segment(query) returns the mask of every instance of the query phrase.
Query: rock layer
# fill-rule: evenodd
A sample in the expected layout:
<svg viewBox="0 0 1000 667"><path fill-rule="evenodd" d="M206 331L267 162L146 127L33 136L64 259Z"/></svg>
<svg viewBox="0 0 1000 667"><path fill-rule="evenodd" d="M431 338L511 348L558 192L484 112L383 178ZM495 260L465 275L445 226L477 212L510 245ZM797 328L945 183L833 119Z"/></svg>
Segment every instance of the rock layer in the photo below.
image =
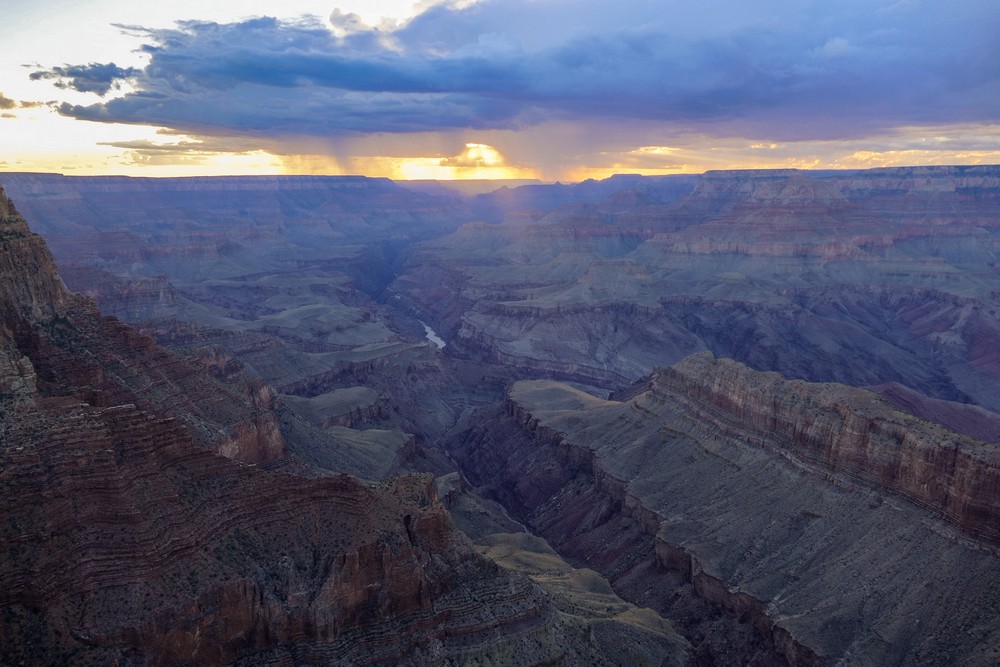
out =
<svg viewBox="0 0 1000 667"><path fill-rule="evenodd" d="M280 434L273 427L272 396L264 385L252 382L243 398L113 319L101 318L91 302L65 291L42 239L32 234L0 190L0 546L0 662L7 664L437 664L444 660L519 663L599 664L611 650L597 639L577 641L581 627L556 609L538 586L477 554L455 529L428 476L405 476L377 485L346 475L305 478L256 466L280 454Z"/></svg>
<svg viewBox="0 0 1000 667"><path fill-rule="evenodd" d="M717 360L703 353L653 375L648 390L650 398L683 405L691 416L712 422L722 437L739 438L749 444L768 448L831 473L859 480L895 494L939 514L965 532L1000 545L1000 449L891 409L873 394L861 389L786 380L777 373L758 373L732 360Z"/></svg>
<svg viewBox="0 0 1000 667"><path fill-rule="evenodd" d="M453 451L475 483L548 538L558 550L606 574L626 598L654 606L685 627L676 600L691 594L752 622L762 640L745 640L735 655L718 647L704 647L714 661L738 664L760 656L761 642L792 664L990 664L996 661L1000 627L997 602L988 592L1000 584L996 547L996 449L897 411L872 394L839 385L810 385L701 355L654 374L647 386L625 401L605 401L553 382L516 383L505 405L487 421L454 440ZM688 589L656 584L656 568L677 573Z"/></svg>
<svg viewBox="0 0 1000 667"><path fill-rule="evenodd" d="M538 367L553 376L617 388L702 349L792 377L865 386L896 382L934 398L975 404L1000 411L1000 368L994 342L1000 334L1000 274L995 270L1000 234L995 211L1000 204L1000 167L986 166L827 172L777 171L711 172L700 177L685 196L663 201L640 197L641 178L602 200L554 206L525 217L507 216L501 224L467 224L450 235L414 245L391 289L420 308L458 354L527 368Z"/></svg>

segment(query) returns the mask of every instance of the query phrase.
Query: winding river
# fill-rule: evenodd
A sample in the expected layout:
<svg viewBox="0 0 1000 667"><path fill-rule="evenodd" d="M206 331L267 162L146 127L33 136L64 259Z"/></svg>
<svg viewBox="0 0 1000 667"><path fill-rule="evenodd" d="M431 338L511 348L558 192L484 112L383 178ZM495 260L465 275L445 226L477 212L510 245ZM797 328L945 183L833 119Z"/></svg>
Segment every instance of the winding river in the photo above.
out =
<svg viewBox="0 0 1000 667"><path fill-rule="evenodd" d="M438 348L440 349L445 347L446 343L442 338L440 338L432 328L421 320L420 323L424 328L426 338Z"/></svg>

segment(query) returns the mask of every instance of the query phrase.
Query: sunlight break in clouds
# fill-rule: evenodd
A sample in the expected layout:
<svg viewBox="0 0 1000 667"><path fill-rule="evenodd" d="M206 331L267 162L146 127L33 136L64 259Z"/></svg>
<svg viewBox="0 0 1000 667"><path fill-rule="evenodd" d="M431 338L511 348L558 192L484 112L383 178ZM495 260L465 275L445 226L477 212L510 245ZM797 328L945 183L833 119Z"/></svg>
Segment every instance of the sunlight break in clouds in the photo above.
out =
<svg viewBox="0 0 1000 667"><path fill-rule="evenodd" d="M401 180L448 180L467 179L474 180L529 179L537 178L537 172L532 169L507 164L503 155L494 146L478 143L467 143L461 152L451 157L389 157L375 156L367 158L355 158L354 164L358 166L360 171L367 173L377 173Z"/></svg>
<svg viewBox="0 0 1000 667"><path fill-rule="evenodd" d="M408 146L430 135L450 146L487 143L523 170L552 178L630 168L659 173L763 164L831 166L858 152L895 161L903 148L880 149L905 129L951 126L959 137L972 138L994 131L1000 112L1000 15L992 0L957 0L952 3L901 3L890 0L850 0L822 5L804 0L769 0L763 3L711 0L696 4L640 0L614 4L596 0L483 0L473 3L424 4L410 19L376 23L341 6L321 17L183 20L170 27L129 27L143 63L88 58L72 63L44 62L23 72L55 92L52 107L66 119L107 125L157 127L207 140L239 139L291 166L297 145L323 146L331 163L377 175L433 172L454 177L502 167L458 162L441 149L416 154ZM989 159L986 145L959 150L931 144L923 148L936 163ZM642 153L643 147L677 147L673 154ZM365 153L348 150L366 138L370 139ZM751 145L783 146L765 154Z"/></svg>

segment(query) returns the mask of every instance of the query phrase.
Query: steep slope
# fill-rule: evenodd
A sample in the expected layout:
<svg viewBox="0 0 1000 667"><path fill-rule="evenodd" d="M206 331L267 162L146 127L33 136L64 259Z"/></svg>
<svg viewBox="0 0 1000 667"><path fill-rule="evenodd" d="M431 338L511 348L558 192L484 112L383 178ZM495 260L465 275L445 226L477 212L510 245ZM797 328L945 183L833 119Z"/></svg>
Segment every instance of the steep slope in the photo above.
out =
<svg viewBox="0 0 1000 667"><path fill-rule="evenodd" d="M654 374L643 389L624 401L605 401L558 383L535 381L516 383L505 402L452 442L452 450L472 482L549 540L563 555L604 573L626 599L654 607L678 623L708 659L719 664L743 664L770 651L794 664L891 665L995 664L1000 654L1000 606L992 593L1000 583L997 546L1000 542L1000 450L898 411L869 392L840 385L791 381L702 353ZM709 633L691 609L694 599L709 602L731 613ZM738 640L730 626L748 620L759 634ZM726 636L733 638L726 645L711 645L711 634Z"/></svg>
<svg viewBox="0 0 1000 667"><path fill-rule="evenodd" d="M225 385L201 374L196 366L155 346L151 339L137 334L117 320L101 317L93 302L68 291L56 272L55 264L42 239L30 231L9 200L3 197L6 213L3 222L4 253L0 273L3 289L0 302L5 319L2 324L9 353L29 366L41 397L71 397L101 408L130 402L144 409L162 409L181 418L198 444L247 463L270 463L283 459L286 446L271 409L273 399L268 389L257 381Z"/></svg>
<svg viewBox="0 0 1000 667"><path fill-rule="evenodd" d="M229 395L210 396L219 386L116 321L100 317L92 303L68 292L56 274L51 256L0 190L0 497L0 662L7 664L429 664L492 661L503 663L619 664L606 638L584 637L587 624L558 610L539 586L479 555L454 528L429 476L405 476L377 485L346 475L305 478L218 456L200 443L224 452L233 438L218 433L218 417L242 413L228 404ZM685 652L654 633L638 634L655 654L668 650L681 663Z"/></svg>

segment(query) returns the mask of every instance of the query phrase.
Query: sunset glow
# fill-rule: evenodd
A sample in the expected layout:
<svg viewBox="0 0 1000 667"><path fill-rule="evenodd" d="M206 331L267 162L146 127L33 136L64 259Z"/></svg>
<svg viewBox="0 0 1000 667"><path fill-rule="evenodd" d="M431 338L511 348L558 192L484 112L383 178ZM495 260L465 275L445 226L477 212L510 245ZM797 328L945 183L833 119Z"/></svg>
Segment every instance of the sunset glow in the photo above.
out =
<svg viewBox="0 0 1000 667"><path fill-rule="evenodd" d="M157 176L262 173L352 173L406 179L505 179L576 180L619 173L669 174L731 168L850 168L918 164L1000 163L1000 67L988 57L1000 20L989 2L968 0L944 7L883 0L853 11L793 1L795 22L763 7L751 11L728 0L716 0L699 9L645 2L617 9L600 2L527 1L327 3L305 0L285 4L275 19L273 2L201 3L190 0L156 7L116 0L85 7L60 0L14 2L6 11L7 37L0 46L0 169ZM45 18L58 12L62 29ZM919 73L924 85L908 85Z"/></svg>

